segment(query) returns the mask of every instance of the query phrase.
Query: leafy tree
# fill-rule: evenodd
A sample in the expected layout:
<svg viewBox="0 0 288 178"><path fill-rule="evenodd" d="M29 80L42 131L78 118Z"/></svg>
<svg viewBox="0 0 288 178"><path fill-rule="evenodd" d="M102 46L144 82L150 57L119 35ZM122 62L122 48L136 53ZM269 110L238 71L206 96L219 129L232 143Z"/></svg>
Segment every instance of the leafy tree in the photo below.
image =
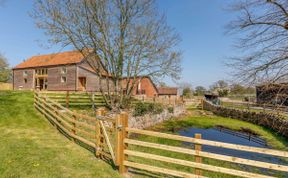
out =
<svg viewBox="0 0 288 178"><path fill-rule="evenodd" d="M193 96L193 89L191 84L186 82L180 82L178 85L179 89L182 91L182 95L185 97L189 97L188 98L192 96Z"/></svg>
<svg viewBox="0 0 288 178"><path fill-rule="evenodd" d="M34 10L32 14L39 28L44 29L51 38L51 42L67 46L71 45L85 56L89 64L104 80L99 80L100 90L108 106L113 110L118 111L125 106L126 101L130 100L132 92L137 82L137 76L149 76L155 79L166 77L170 77L178 80L181 72L181 53L174 48L180 41L179 35L170 27L167 24L165 16L158 12L154 0L79 0L75 1L67 0L35 0ZM131 81L127 82L123 82L123 77Z"/></svg>
<svg viewBox="0 0 288 178"><path fill-rule="evenodd" d="M212 93L215 92L221 97L227 96L229 93L229 87L228 83L223 80L220 80L216 82L211 86L210 85L210 90Z"/></svg>
<svg viewBox="0 0 288 178"><path fill-rule="evenodd" d="M254 94L255 92L255 88L251 87L246 87L240 84L232 84L230 88L230 94L239 95L250 94Z"/></svg>
<svg viewBox="0 0 288 178"><path fill-rule="evenodd" d="M183 90L183 96L188 98L192 97L193 93L193 92L192 88L188 87L185 87Z"/></svg>
<svg viewBox="0 0 288 178"><path fill-rule="evenodd" d="M197 86L196 88L195 86L195 90L194 95L197 96L203 96L207 91L205 87L201 86Z"/></svg>
<svg viewBox="0 0 288 178"><path fill-rule="evenodd" d="M228 25L228 31L231 34L239 34L240 37L236 47L241 50L241 56L232 57L228 64L233 70L235 79L239 81L251 84L255 84L265 82L271 83L272 82L280 82L287 81L288 73L288 45L287 41L288 33L288 0L238 0L233 2L230 8L233 12L237 13L237 18Z"/></svg>
<svg viewBox="0 0 288 178"><path fill-rule="evenodd" d="M6 82L10 79L11 71L9 68L9 65L6 58L2 55L0 53L0 82Z"/></svg>

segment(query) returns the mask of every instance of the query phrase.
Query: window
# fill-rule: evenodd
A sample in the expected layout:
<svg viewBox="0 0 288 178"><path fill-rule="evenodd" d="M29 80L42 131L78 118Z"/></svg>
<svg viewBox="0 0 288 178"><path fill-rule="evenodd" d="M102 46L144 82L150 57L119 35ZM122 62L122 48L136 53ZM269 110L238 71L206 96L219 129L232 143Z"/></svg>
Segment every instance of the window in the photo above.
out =
<svg viewBox="0 0 288 178"><path fill-rule="evenodd" d="M27 78L24 78L24 83L26 84L28 82Z"/></svg>
<svg viewBox="0 0 288 178"><path fill-rule="evenodd" d="M36 75L47 75L48 73L48 69L46 68L42 68L44 69L36 69L35 71Z"/></svg>
<svg viewBox="0 0 288 178"><path fill-rule="evenodd" d="M28 75L28 71L24 71L23 74L24 77L27 77Z"/></svg>
<svg viewBox="0 0 288 178"><path fill-rule="evenodd" d="M62 67L61 70L61 74L66 74L67 72L67 68L66 67Z"/></svg>
<svg viewBox="0 0 288 178"><path fill-rule="evenodd" d="M66 77L65 76L61 76L61 83L66 83Z"/></svg>

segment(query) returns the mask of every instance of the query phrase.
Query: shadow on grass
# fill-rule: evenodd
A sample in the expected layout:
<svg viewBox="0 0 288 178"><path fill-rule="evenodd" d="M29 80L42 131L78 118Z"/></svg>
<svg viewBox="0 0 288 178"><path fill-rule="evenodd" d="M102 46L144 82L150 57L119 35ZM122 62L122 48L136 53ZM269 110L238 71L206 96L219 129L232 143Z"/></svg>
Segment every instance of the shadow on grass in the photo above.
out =
<svg viewBox="0 0 288 178"><path fill-rule="evenodd" d="M89 145L81 141L76 138L72 137L68 134L62 129L54 123L55 122L49 119L49 118L45 116L45 117L51 124L55 128L64 136L71 141L72 141L83 148L90 152L94 154L96 158L96 148ZM111 165L111 166L115 171L117 168L115 164L114 164L113 160L112 160L108 157L104 155L101 155L100 159L104 161L110 165Z"/></svg>

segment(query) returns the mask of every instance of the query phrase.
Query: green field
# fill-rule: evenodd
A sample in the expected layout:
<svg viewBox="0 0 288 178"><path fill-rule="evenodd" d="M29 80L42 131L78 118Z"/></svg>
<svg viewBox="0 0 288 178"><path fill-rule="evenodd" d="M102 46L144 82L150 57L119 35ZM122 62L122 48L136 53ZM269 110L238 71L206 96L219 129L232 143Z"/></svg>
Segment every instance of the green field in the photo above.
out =
<svg viewBox="0 0 288 178"><path fill-rule="evenodd" d="M39 177L44 178L49 177L53 178L72 177L80 178L99 177L105 177L109 178L114 177L120 177L117 171L112 168L109 164L98 159L90 152L77 145L69 140L61 134L39 113L33 107L33 92L0 92L0 176L2 178L12 177L14 178Z"/></svg>

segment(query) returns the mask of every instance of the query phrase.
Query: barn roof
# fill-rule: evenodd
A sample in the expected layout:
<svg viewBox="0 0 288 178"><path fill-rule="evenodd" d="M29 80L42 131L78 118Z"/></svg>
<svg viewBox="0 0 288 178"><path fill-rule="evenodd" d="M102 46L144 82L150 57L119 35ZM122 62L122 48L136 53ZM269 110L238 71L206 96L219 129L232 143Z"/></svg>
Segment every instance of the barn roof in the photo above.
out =
<svg viewBox="0 0 288 178"><path fill-rule="evenodd" d="M42 55L34 56L19 64L13 69L17 69L30 68L39 67L51 66L60 65L75 64L81 62L84 58L84 57L80 52L76 51L66 51L68 52L54 53L55 54Z"/></svg>
<svg viewBox="0 0 288 178"><path fill-rule="evenodd" d="M158 87L158 94L161 95L177 95L178 91L178 88L174 87Z"/></svg>

